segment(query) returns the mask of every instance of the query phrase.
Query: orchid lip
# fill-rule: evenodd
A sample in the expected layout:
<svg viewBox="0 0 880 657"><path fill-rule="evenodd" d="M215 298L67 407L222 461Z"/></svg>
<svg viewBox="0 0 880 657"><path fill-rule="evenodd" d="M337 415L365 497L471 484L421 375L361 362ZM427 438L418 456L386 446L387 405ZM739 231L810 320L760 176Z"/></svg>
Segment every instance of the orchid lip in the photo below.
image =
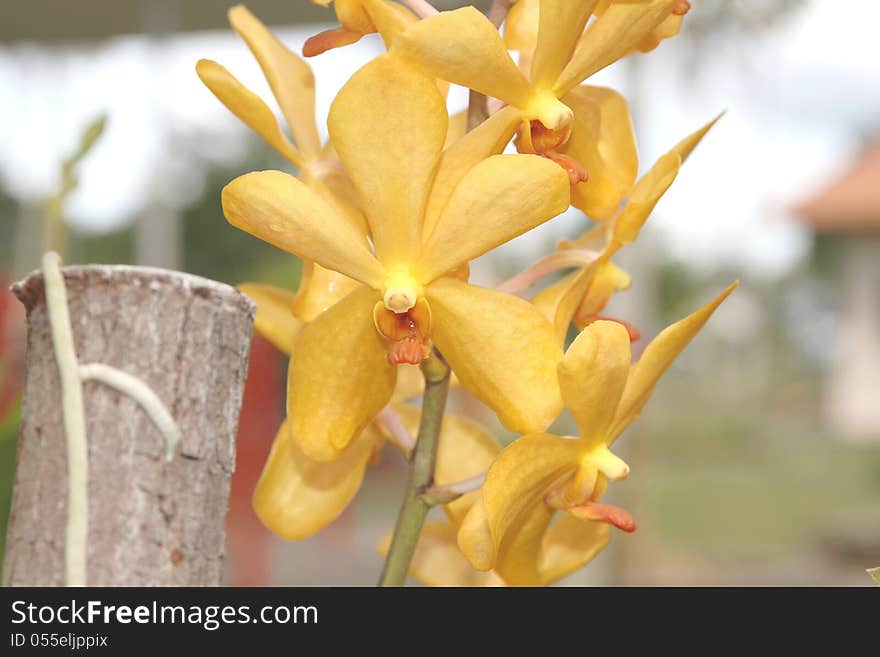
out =
<svg viewBox="0 0 880 657"><path fill-rule="evenodd" d="M388 342L387 359L390 365L408 364L417 365L430 354L431 318L430 307L424 297L420 297L408 310L398 313L388 308L385 301L377 301L373 313L374 323L377 330Z"/></svg>
<svg viewBox="0 0 880 657"><path fill-rule="evenodd" d="M589 503L572 507L569 512L582 519L608 523L627 533L633 533L636 529L636 525L631 515L627 510L617 506L608 504L602 504Z"/></svg>

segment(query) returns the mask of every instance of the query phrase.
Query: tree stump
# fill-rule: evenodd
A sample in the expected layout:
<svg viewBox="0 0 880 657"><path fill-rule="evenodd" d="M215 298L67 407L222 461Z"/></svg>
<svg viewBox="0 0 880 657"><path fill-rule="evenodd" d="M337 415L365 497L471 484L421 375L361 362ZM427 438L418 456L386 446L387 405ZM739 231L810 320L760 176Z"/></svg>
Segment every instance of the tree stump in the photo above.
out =
<svg viewBox="0 0 880 657"><path fill-rule="evenodd" d="M154 391L175 420L183 436L171 461L165 461L165 439L136 401L99 382L85 382L83 391L88 445L88 533L86 582L95 586L193 586L220 585L224 572L224 524L235 457L235 438L247 367L254 303L230 286L187 274L159 269L124 266L71 266L63 270L78 361L82 364L104 363L137 377ZM51 339L42 274L34 273L11 288L26 308L28 330L24 395L13 500L7 538L3 580L4 586L60 586L64 584L67 466L58 372Z"/></svg>

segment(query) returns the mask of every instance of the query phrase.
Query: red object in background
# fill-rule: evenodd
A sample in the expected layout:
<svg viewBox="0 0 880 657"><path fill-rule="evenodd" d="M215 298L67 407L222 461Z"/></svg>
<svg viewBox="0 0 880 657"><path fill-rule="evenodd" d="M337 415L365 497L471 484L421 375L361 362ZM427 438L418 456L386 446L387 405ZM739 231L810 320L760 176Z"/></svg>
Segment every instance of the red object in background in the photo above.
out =
<svg viewBox="0 0 880 657"><path fill-rule="evenodd" d="M866 147L845 172L793 208L793 213L819 233L843 234L847 233L876 234L880 229L880 162L880 141Z"/></svg>
<svg viewBox="0 0 880 657"><path fill-rule="evenodd" d="M226 521L227 533L228 560L232 586L267 586L270 582L270 554L274 537L260 522L251 506L251 497L270 450L272 441L283 420L285 380L284 356L263 337L255 333L251 346L248 376L245 387L239 425L236 456L236 469L232 478L229 508Z"/></svg>
<svg viewBox="0 0 880 657"><path fill-rule="evenodd" d="M18 398L22 384L21 377L23 361L22 353L23 347L20 337L22 333L22 307L9 291L10 280L4 272L0 272L0 422L4 419Z"/></svg>

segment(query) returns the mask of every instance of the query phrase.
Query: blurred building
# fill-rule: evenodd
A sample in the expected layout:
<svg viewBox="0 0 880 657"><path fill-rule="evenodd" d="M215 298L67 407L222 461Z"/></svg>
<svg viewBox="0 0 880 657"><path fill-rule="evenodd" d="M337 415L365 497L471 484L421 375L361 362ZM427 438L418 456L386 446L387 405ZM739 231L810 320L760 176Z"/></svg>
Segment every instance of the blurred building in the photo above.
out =
<svg viewBox="0 0 880 657"><path fill-rule="evenodd" d="M796 209L796 214L820 236L832 236L838 249L840 266L835 273L841 297L838 326L830 375L825 396L826 415L832 427L845 438L854 441L880 441L880 405L877 400L880 387L880 143L876 143L864 150L842 175L816 194L800 203Z"/></svg>

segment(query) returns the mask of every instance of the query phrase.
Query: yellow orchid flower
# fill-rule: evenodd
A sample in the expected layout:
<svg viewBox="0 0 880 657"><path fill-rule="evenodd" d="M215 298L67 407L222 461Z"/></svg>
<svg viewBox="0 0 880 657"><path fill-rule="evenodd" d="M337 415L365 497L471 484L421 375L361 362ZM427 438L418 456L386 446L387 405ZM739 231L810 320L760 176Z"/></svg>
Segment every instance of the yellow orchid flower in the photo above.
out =
<svg viewBox="0 0 880 657"><path fill-rule="evenodd" d="M256 514L267 527L282 538L296 540L307 538L326 526L346 508L360 487L367 465L373 461L389 436L384 424L375 421L369 424L337 460L329 462L315 461L302 452L290 435L289 422L285 420L275 437L271 451L254 492L252 501ZM265 285L247 283L237 286L257 304L254 328L288 356L293 355L296 336L313 317L306 318L314 309L311 305L302 303L302 293L295 295L287 290ZM391 401L399 411L409 412L410 407L402 406L405 400L422 393L422 378L416 367L406 366L399 378ZM338 287L314 280L305 285L313 298L319 296L316 290L323 289L322 297L330 307L344 295ZM460 438L457 433L447 444L444 459L454 458L455 450L471 449L470 444L463 448L457 446L454 440ZM322 268L317 268L317 272L328 272Z"/></svg>
<svg viewBox="0 0 880 657"><path fill-rule="evenodd" d="M357 282L322 267L315 266L305 272L298 291L294 293L288 290L274 286L250 282L238 284L237 288L252 299L257 307L253 328L289 358L293 352L295 341L303 327L359 286Z"/></svg>
<svg viewBox="0 0 880 657"><path fill-rule="evenodd" d="M609 88L589 85L581 85L571 90L563 99L573 110L570 139L556 148L559 154L583 167L589 176L587 180L579 182L572 187L572 205L594 220L603 221L611 217L618 211L621 201L629 194L638 175L639 161L634 131L627 101L621 94Z"/></svg>
<svg viewBox="0 0 880 657"><path fill-rule="evenodd" d="M630 288L631 277L611 261L612 256L625 245L634 241L659 200L675 180L682 164L719 119L720 115L683 139L657 161L633 188L626 203L611 220L600 224L574 241L561 243L557 256L564 258L581 252L590 262L539 293L532 301L555 326L560 343L564 341L569 326L573 321L579 329L600 317L614 293ZM625 322L621 322L627 329L633 342L639 338L638 330Z"/></svg>
<svg viewBox="0 0 880 657"><path fill-rule="evenodd" d="M457 533L470 508L481 499L481 491L475 490L442 507L447 518L428 522L423 529L409 572L410 576L427 586L460 586L473 587L506 586L506 582L498 572L491 570L484 572L474 569L465 558L458 546ZM486 471L501 451L497 442L488 431L476 422L454 415L447 415L442 428L435 480L436 485L445 485L466 480ZM593 541L584 541L585 533L580 522L565 522L545 536L547 584L579 568L584 562L584 553L597 549ZM418 412L410 407L401 407L400 412L402 421L409 431L414 431L418 420ZM389 533L378 546L382 557L387 554L392 537ZM607 528L598 527L596 531L607 533Z"/></svg>
<svg viewBox="0 0 880 657"><path fill-rule="evenodd" d="M332 141L353 182L367 217L374 253L365 235L315 192L294 177L275 171L249 173L231 182L222 192L223 210L228 222L274 245L363 283L300 332L289 370L288 417L291 432L310 459L335 460L389 400L395 383L397 363L420 363L433 340L446 358L462 385L494 410L510 429L542 430L554 420L561 406L554 368L561 355L550 324L531 304L513 296L471 285L455 277L455 272L472 259L556 216L568 207L569 193L565 174L541 157L525 155L492 156L473 167L455 188L430 233L422 226L448 125L445 103L433 80L409 64L386 53L357 72L341 90L331 108L328 124Z"/></svg>
<svg viewBox="0 0 880 657"><path fill-rule="evenodd" d="M417 22L396 37L391 49L425 67L431 74L498 99L514 109L492 123L494 141L519 127L518 149L522 152L537 153L555 161L568 172L572 186L588 185L590 191L575 191L572 202L590 216L600 220L609 217L636 179L637 161L628 110L623 99L609 90L577 89L582 81L626 54L669 15L677 0L646 0L642 2L613 4L584 31L598 0L541 0L537 43L528 79L518 68L493 24L472 6L440 14Z"/></svg>
<svg viewBox="0 0 880 657"><path fill-rule="evenodd" d="M497 570L480 571L474 568L464 556L458 543L459 526L449 520L438 520L426 522L413 558L409 573L411 577L428 586L439 587L498 587L518 584L506 581ZM575 572L595 557L607 544L611 532L604 523L592 523L588 526L582 521L566 513L545 532L541 547L542 561L541 565L542 585L549 585ZM386 555L391 538L389 534L380 545L380 554Z"/></svg>
<svg viewBox="0 0 880 657"><path fill-rule="evenodd" d="M315 79L310 67L299 57L288 49L244 6L238 5L228 11L229 22L255 56L294 138L294 143L282 131L271 109L255 94L244 86L226 69L214 61L203 59L198 62L196 68L200 79L227 108L284 157L305 177L321 179L334 173L341 173L338 162L325 157L315 120Z"/></svg>
<svg viewBox="0 0 880 657"><path fill-rule="evenodd" d="M356 43L365 35L379 32L386 44L390 45L394 35L416 20L416 16L401 5L385 0L335 0L334 8L340 27L327 30L309 38L303 46L303 56L313 57L332 49ZM315 4L327 7L334 0L311 0Z"/></svg>
<svg viewBox="0 0 880 657"><path fill-rule="evenodd" d="M239 5L227 11L230 23L256 57L294 139L293 143L282 131L271 109L259 97L244 86L223 66L210 60L200 60L195 67L200 79L227 108L295 167L301 180L347 216L350 222L359 227L365 227L365 218L355 207L356 199L351 184L332 148L322 147L315 119L315 79L310 67L300 58L284 46L246 7ZM295 314L301 321L309 321L356 286L355 282L339 273L327 270L304 260L299 294L294 302Z"/></svg>
<svg viewBox="0 0 880 657"><path fill-rule="evenodd" d="M737 285L733 284L705 307L665 329L648 345L638 363L630 365L630 337L618 322L597 321L589 325L573 342L559 366L559 380L565 405L571 411L579 430L579 438L540 434L525 435L508 446L489 468L480 500L472 506L459 531L458 543L470 563L479 570L493 569L511 585L541 585L572 572L553 562L548 535L565 531L567 538L563 545L578 545L580 559L566 562L566 567L584 565L608 543L610 524L629 532L636 529L631 517L624 509L600 503L609 482L627 477L630 468L609 450L613 443L643 409L662 374ZM557 511L566 512L555 524L551 524Z"/></svg>
<svg viewBox="0 0 880 657"><path fill-rule="evenodd" d="M297 168L299 179L342 213L354 227L365 229L365 220L351 202L355 197L342 167L332 148L321 146L314 114L314 77L307 64L281 44L262 23L243 6L236 6L228 12L230 22L257 58L295 141L291 142L281 130L271 110L224 68L215 62L203 60L197 64L197 72L204 83L229 109ZM277 435L253 497L255 511L265 525L280 536L291 540L309 536L325 526L341 513L359 488L366 465L385 441L377 425L368 426L341 458L329 464L310 460L291 440L286 420ZM296 340L303 327L358 286L356 280L304 260L300 287L296 294L280 288L252 283L240 284L239 289L256 301L255 329L290 357ZM405 384L413 377L403 377L395 394L398 400L418 394L419 388Z"/></svg>
<svg viewBox="0 0 880 657"><path fill-rule="evenodd" d="M302 540L315 534L339 516L355 496L361 485L367 466L374 462L388 439L406 454L413 445L401 443L384 421L377 420L370 423L336 460L325 462L309 458L299 447L290 434L288 420L283 423L274 440L271 452L253 494L252 504L257 515L267 528L286 540ZM464 479L485 471L499 450L498 444L487 431L472 421L451 414L446 416L438 449L435 483L441 485ZM238 286L257 303L256 327L288 356L292 355L293 344L289 337L296 334L304 325L291 310L292 295L284 290L251 284ZM391 404L405 432L412 436L417 432L420 410L403 402L422 393L422 377L417 367L406 365L400 371ZM460 521L479 493L471 492L443 506L450 521Z"/></svg>
<svg viewBox="0 0 880 657"><path fill-rule="evenodd" d="M505 24L504 40L509 49L518 51L529 59L537 44L538 34L540 0L517 0L508 14ZM634 46L633 50L648 52L658 46L661 41L674 37L679 33L684 15L691 9L691 4L686 0L679 0L665 19L639 42ZM598 18L615 2L635 3L647 0L599 0L591 13Z"/></svg>
<svg viewBox="0 0 880 657"><path fill-rule="evenodd" d="M639 42L634 46L634 50L645 53L654 49L663 41L679 35L684 16L691 10L691 3L687 0L677 0L670 14L656 27ZM594 10L594 16L601 16L611 4L622 2L640 2L646 0L601 0Z"/></svg>

